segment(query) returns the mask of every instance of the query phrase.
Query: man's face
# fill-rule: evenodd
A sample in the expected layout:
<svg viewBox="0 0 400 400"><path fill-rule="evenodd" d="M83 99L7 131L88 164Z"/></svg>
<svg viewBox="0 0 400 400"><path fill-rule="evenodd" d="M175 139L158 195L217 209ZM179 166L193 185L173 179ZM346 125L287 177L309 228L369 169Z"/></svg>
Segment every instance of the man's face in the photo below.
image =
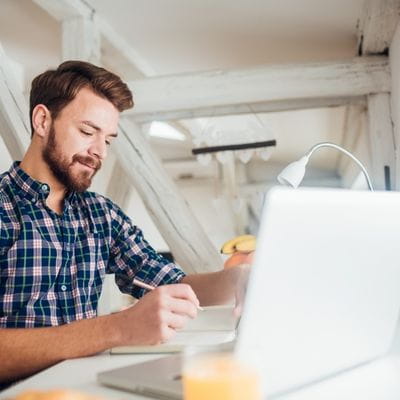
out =
<svg viewBox="0 0 400 400"><path fill-rule="evenodd" d="M81 192L88 189L96 172L101 168L102 163L107 155L107 147L112 139L116 136L119 117L119 112L109 101L95 94L89 88L84 88L79 91L74 100L66 106L52 123L46 144L43 150L43 158L59 182L69 190Z"/></svg>

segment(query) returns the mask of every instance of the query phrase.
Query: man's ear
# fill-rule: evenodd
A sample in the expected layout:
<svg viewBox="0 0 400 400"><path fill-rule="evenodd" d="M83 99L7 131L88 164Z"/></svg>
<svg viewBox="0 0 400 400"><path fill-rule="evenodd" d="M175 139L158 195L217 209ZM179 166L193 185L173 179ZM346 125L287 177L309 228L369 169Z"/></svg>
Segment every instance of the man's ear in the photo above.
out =
<svg viewBox="0 0 400 400"><path fill-rule="evenodd" d="M43 104L39 104L35 106L32 112L32 122L34 131L39 137L44 138L47 136L50 130L52 120L51 119L51 114L47 107Z"/></svg>

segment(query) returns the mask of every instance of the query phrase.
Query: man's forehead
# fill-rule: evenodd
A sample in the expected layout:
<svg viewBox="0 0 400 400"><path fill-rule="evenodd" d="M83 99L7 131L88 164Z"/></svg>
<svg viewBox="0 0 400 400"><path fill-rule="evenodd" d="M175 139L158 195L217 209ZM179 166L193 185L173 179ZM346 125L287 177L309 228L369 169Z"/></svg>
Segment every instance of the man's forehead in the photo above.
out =
<svg viewBox="0 0 400 400"><path fill-rule="evenodd" d="M110 101L96 94L88 88L82 88L77 94L73 100L62 109L59 118L66 117L76 123L86 124L96 130L102 130L110 132L116 132L119 119L119 112Z"/></svg>

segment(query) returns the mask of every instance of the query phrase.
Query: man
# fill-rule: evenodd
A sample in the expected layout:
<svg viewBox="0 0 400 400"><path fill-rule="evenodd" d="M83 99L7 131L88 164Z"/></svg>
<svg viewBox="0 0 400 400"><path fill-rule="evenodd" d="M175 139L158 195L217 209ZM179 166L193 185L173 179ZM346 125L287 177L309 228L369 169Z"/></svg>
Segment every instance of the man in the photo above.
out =
<svg viewBox="0 0 400 400"><path fill-rule="evenodd" d="M116 138L119 113L133 105L131 92L118 76L86 62L69 61L63 63L55 70L48 71L33 79L30 97L30 110L32 137L30 145L21 163L16 162L0 178L0 382L8 382L27 376L62 360L90 355L118 345L155 344L169 340L188 319L196 316L198 305L223 303L232 299L245 273L243 268L234 268L213 273L186 276L178 267L160 256L144 239L141 232L117 206L103 196L87 191L95 174L99 170L107 155L107 147ZM105 273L114 273L119 287L122 291L140 299L133 307L111 315L96 317L96 309ZM133 284L134 278L158 288L148 292Z"/></svg>

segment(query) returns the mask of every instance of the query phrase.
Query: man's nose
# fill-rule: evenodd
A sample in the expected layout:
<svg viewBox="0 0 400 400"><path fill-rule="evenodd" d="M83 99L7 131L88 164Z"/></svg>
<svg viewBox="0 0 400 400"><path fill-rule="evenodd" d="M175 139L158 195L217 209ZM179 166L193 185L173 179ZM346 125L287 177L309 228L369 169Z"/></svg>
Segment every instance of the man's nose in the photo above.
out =
<svg viewBox="0 0 400 400"><path fill-rule="evenodd" d="M89 150L89 153L94 156L100 159L100 160L104 160L107 156L107 146L103 138L100 137L96 139L96 140L91 146Z"/></svg>

